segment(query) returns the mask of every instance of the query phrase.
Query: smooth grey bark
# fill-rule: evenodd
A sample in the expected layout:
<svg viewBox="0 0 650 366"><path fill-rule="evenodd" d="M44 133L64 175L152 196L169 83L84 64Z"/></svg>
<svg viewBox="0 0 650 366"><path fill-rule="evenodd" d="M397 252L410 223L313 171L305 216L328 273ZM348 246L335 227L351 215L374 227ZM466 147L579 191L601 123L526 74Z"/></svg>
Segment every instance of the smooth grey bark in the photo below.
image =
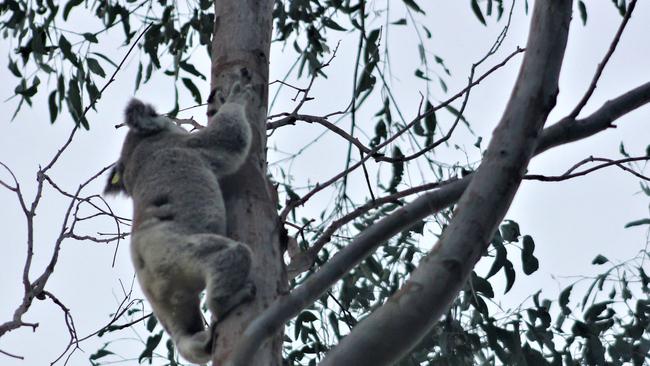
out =
<svg viewBox="0 0 650 366"><path fill-rule="evenodd" d="M250 77L257 99L248 105L247 115L252 124L253 140L250 154L246 163L237 173L221 181L227 211L228 235L247 244L253 252L251 278L255 284L257 292L253 301L239 307L219 324L216 329L217 336L213 349L213 365L224 365L228 360L235 345L241 340L243 332L247 325L278 297L279 293L286 290L286 279L280 246L277 209L277 195L267 178L266 155L266 109L268 97L269 54L272 29L272 14L273 0L215 0L215 25L212 44L211 90L222 90L227 92L232 84L242 76ZM281 365L282 328L278 328L272 341L260 346L249 365ZM217 108L219 101L216 97L208 109Z"/></svg>
<svg viewBox="0 0 650 366"><path fill-rule="evenodd" d="M361 322L326 356L320 365L389 365L399 360L413 348L447 310L463 286L507 211L525 173L527 165L534 152L544 123L555 102L558 91L558 81L568 35L572 6L572 0L537 0L534 6L526 51L518 77L503 115L494 132L481 165L459 201L453 219L429 254L422 260L407 282L382 306Z"/></svg>

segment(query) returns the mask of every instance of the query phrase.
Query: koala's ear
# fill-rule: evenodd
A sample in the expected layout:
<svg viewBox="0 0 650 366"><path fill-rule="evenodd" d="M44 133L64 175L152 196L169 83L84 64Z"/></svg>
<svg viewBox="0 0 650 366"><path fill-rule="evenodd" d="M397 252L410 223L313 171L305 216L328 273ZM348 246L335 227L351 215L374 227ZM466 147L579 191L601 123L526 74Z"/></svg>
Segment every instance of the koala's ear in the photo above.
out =
<svg viewBox="0 0 650 366"><path fill-rule="evenodd" d="M125 121L131 130L137 133L148 135L156 133L167 128L168 128L168 120L163 116L159 116L151 105L144 103L137 99L132 99L127 106L125 110Z"/></svg>
<svg viewBox="0 0 650 366"><path fill-rule="evenodd" d="M121 193L127 193L123 181L123 173L124 169L122 164L118 162L111 170L105 187L103 193L106 195L115 195Z"/></svg>

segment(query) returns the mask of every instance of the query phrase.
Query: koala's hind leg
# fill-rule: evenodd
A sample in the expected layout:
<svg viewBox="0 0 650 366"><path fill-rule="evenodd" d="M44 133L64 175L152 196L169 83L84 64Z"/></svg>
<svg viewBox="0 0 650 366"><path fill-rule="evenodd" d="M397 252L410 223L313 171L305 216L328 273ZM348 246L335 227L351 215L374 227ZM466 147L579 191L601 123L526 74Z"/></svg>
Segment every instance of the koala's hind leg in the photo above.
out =
<svg viewBox="0 0 650 366"><path fill-rule="evenodd" d="M177 230L170 228L170 224L157 224L135 232L131 244L132 258L139 282L153 310L156 317L174 341L180 354L186 359L194 363L207 363L211 356L211 332L206 328L201 311L199 294L205 286L205 278L202 271L197 264L196 256L191 254L200 250L200 246L190 237L176 234Z"/></svg>
<svg viewBox="0 0 650 366"><path fill-rule="evenodd" d="M202 364L209 362L211 357L212 337L211 328L204 328L204 322L200 308L199 299L197 295L177 292L165 301L150 301L154 309L154 312L160 322L168 332L172 338L180 355L184 358L193 363Z"/></svg>
<svg viewBox="0 0 650 366"><path fill-rule="evenodd" d="M238 305L251 299L255 293L255 287L249 279L251 260L250 250L243 244L223 236L211 234L198 234L193 237L199 237L202 245L201 259L205 269L205 273L207 296L206 295L207 304L214 318L218 321L222 320L230 311Z"/></svg>

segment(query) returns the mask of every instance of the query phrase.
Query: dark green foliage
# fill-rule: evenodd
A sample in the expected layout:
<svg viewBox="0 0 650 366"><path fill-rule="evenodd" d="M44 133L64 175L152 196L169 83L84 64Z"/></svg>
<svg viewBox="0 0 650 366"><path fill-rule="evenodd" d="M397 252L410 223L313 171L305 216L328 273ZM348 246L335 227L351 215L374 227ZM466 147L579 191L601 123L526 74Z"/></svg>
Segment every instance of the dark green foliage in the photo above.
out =
<svg viewBox="0 0 650 366"><path fill-rule="evenodd" d="M585 5L583 1L581 0L579 1L578 2L578 8L581 20L584 26L585 25L586 25L588 15L587 14L587 10Z"/></svg>
<svg viewBox="0 0 650 366"><path fill-rule="evenodd" d="M65 106L75 122L89 129L89 122L84 114L101 96L96 77L104 84L118 66L111 58L124 57L122 53L108 57L98 52L104 31L119 26L122 30L125 45L130 45L141 32L149 27L140 43L142 52L148 56L146 74L140 65L135 84L136 90L149 80L154 70L161 68L163 56L166 60L185 60L173 63L173 70L169 75L177 79L181 70L189 75L181 80L199 104L202 99L192 80L193 77L206 78L190 63L189 58L177 56L188 55L197 47L203 46L209 51L214 23L210 1L200 1L194 4L187 4L188 8L179 9L165 2L131 1L125 3L117 1L85 2L80 0L70 0L60 4L50 0L37 2L39 6L29 6L25 0L10 0L0 4L0 25L4 38L11 37L17 46L9 55L8 68L18 81L14 92L19 98L16 114L24 103L31 105L33 96L42 89L49 94L48 105L50 112L50 121L55 122ZM76 33L61 31L56 22L74 22L76 17L94 17L105 27L94 32ZM39 74L53 75L58 82L39 87ZM145 20L137 11L150 7ZM34 75L27 81L23 75ZM58 93L53 93L55 86Z"/></svg>

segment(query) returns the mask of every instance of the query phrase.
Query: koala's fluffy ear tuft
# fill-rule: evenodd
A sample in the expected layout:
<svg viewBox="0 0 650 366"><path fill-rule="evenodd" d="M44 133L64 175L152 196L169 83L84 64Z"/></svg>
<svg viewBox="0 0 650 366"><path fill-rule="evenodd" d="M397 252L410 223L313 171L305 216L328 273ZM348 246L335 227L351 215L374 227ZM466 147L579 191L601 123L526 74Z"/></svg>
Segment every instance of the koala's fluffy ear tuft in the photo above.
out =
<svg viewBox="0 0 650 366"><path fill-rule="evenodd" d="M144 103L135 98L130 101L125 110L125 122L134 132L146 135L156 133L166 128L166 118L158 115L152 106Z"/></svg>
<svg viewBox="0 0 650 366"><path fill-rule="evenodd" d="M123 172L124 168L122 164L118 162L111 170L109 175L108 180L103 193L106 195L115 195L121 193L126 193L126 191L123 180Z"/></svg>

